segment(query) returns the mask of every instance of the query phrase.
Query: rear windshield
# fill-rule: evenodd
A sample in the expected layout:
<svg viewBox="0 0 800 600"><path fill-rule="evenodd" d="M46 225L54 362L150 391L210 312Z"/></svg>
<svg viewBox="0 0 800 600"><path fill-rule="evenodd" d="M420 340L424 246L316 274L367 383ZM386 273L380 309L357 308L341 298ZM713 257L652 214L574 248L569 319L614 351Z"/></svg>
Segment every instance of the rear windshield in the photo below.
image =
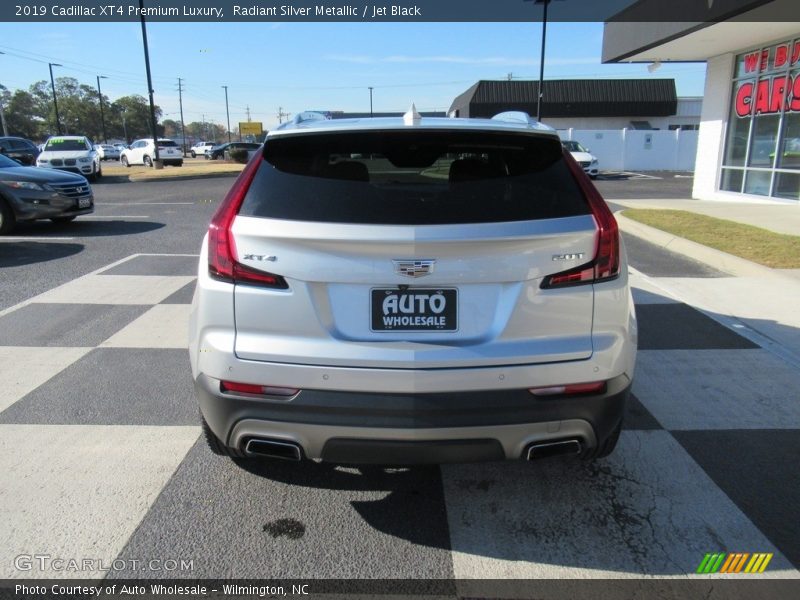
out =
<svg viewBox="0 0 800 600"><path fill-rule="evenodd" d="M175 142L176 141L171 140L159 140L158 144L160 148L161 147L175 147L179 145Z"/></svg>
<svg viewBox="0 0 800 600"><path fill-rule="evenodd" d="M264 151L265 164L259 169L240 210L242 216L339 223L425 225L537 220L588 214L590 210L577 184L565 164L559 140L529 135L467 131L429 131L371 132L294 135L267 140Z"/></svg>

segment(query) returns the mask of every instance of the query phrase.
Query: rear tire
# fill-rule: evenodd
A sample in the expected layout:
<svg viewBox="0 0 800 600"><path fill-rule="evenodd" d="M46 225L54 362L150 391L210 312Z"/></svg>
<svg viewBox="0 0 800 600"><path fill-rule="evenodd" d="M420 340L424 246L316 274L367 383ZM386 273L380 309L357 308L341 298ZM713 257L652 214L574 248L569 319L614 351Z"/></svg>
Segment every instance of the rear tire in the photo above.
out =
<svg viewBox="0 0 800 600"><path fill-rule="evenodd" d="M7 235L14 229L16 222L15 216L12 210L2 198L0 198L0 235Z"/></svg>
<svg viewBox="0 0 800 600"><path fill-rule="evenodd" d="M208 446L212 453L220 456L224 456L232 458L244 458L244 454L236 449L226 446L211 430L204 418L201 417L203 433Z"/></svg>
<svg viewBox="0 0 800 600"><path fill-rule="evenodd" d="M605 440L601 441L599 446L594 450L582 457L588 460L592 460L604 458L610 455L616 447L621 433L622 426L622 422L621 420L612 432Z"/></svg>
<svg viewBox="0 0 800 600"><path fill-rule="evenodd" d="M121 165L129 169L130 165L126 156L122 156L120 159Z"/></svg>

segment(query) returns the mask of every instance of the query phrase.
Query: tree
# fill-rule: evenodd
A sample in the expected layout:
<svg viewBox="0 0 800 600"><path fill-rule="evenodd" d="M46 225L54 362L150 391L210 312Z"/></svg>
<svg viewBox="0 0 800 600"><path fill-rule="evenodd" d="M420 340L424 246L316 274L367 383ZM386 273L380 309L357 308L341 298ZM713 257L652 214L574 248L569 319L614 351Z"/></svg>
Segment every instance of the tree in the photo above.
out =
<svg viewBox="0 0 800 600"><path fill-rule="evenodd" d="M119 98L110 105L107 120L107 129L110 137L117 137L124 138L127 132L127 142L137 138L152 137L150 118L149 101L141 95L130 95ZM155 108L156 120L160 119L162 112L157 105ZM164 126L157 126L158 135L164 135Z"/></svg>
<svg viewBox="0 0 800 600"><path fill-rule="evenodd" d="M9 94L9 100L3 99L5 110L5 116L9 135L22 137L33 140L43 140L46 136L48 128L46 121L38 112L36 102L31 94L23 90L16 90L13 95Z"/></svg>

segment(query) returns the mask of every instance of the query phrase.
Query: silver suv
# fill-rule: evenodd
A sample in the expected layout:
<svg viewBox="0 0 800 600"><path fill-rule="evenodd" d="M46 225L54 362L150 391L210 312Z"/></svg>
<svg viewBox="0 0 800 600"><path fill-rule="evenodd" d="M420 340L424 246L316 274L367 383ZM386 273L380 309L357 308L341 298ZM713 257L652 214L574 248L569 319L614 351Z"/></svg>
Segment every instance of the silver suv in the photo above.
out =
<svg viewBox="0 0 800 600"><path fill-rule="evenodd" d="M588 459L609 454L617 443L636 358L636 323L624 252L614 215L553 130L535 123L524 113L505 113L492 119L422 118L413 110L403 117L332 121L306 112L271 133L222 201L204 240L190 322L191 366L208 444L218 454L320 460L344 464L404 464L535 458L557 454L576 454Z"/></svg>

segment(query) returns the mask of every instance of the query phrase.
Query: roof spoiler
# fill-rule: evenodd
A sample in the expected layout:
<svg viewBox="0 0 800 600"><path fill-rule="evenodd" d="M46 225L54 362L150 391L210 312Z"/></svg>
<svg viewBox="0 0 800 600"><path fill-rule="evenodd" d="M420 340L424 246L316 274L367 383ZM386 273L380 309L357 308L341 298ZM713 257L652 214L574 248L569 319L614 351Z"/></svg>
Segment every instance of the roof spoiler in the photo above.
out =
<svg viewBox="0 0 800 600"><path fill-rule="evenodd" d="M286 129L293 128L310 121L328 120L331 118L320 112L312 111L303 111L303 112L296 114L293 119L279 126L277 129Z"/></svg>

